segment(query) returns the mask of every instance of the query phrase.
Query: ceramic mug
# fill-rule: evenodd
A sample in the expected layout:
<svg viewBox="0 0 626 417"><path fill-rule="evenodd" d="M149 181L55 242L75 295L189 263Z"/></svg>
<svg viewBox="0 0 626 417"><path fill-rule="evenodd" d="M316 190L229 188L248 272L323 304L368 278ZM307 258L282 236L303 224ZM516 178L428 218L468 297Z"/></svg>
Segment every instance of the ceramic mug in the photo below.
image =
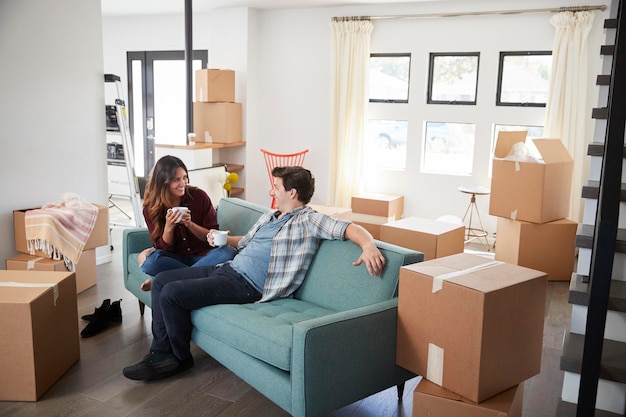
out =
<svg viewBox="0 0 626 417"><path fill-rule="evenodd" d="M184 207L180 206L182 207L174 207L167 210L170 211L175 211L177 214L177 218L176 223L179 223L182 219L185 214L189 211L189 208L188 207Z"/></svg>
<svg viewBox="0 0 626 417"><path fill-rule="evenodd" d="M215 230L212 232L213 238L214 246L225 246L227 243L228 232L226 231L221 231Z"/></svg>

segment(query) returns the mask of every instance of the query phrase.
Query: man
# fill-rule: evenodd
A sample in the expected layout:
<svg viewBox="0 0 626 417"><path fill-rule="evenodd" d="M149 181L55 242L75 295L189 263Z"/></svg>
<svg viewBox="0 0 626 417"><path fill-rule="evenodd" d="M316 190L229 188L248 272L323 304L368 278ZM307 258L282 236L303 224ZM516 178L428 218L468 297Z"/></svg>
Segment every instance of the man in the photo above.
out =
<svg viewBox="0 0 626 417"><path fill-rule="evenodd" d="M150 380L168 377L193 367L194 363L190 350L191 330L191 311L208 305L232 303L238 304L267 301L290 296L302 283L322 239L349 239L361 247L362 253L352 265L359 266L364 262L370 275L380 275L385 264L385 259L375 244L371 234L363 228L348 221L335 219L317 212L308 206L314 191L315 179L309 171L301 167L279 167L273 169L274 183L272 194L276 201L276 211L270 211L262 216L245 236L228 236L227 244L240 250L233 260L218 266L196 267L167 271L157 274L152 284L152 331L154 337L149 354L140 362L123 370L125 377L135 380ZM213 246L213 238L211 230L207 236L208 242Z"/></svg>

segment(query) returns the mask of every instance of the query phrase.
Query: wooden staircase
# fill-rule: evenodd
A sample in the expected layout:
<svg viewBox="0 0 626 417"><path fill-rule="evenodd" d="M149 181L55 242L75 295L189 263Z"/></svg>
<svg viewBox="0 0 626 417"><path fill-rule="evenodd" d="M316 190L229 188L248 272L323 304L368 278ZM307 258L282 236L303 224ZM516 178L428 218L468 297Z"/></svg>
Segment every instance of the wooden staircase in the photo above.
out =
<svg viewBox="0 0 626 417"><path fill-rule="evenodd" d="M578 229L576 242L579 252L577 271L570 280L569 301L572 306L571 330L565 334L560 364L561 370L565 371L561 400L557 412L558 417L609 417L626 415L626 184L623 167L626 160L624 141L626 117L626 24L621 0L612 0L610 18L605 21L606 44L601 47L604 74L598 76L596 80L600 93L600 106L591 112L596 124L594 142L588 146L588 154L591 158L589 181L582 187L582 197L586 200L583 222Z"/></svg>

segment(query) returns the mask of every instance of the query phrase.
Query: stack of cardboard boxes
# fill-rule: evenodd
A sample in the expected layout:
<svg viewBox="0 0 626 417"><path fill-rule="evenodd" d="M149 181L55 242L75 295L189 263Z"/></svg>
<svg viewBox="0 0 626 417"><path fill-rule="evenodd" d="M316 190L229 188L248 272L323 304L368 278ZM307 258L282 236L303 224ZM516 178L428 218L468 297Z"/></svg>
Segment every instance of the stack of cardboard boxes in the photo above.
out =
<svg viewBox="0 0 626 417"><path fill-rule="evenodd" d="M525 144L526 132L500 132L497 140L493 165L489 214L498 216L496 239L496 259L546 272L549 280L570 280L575 264L575 244L577 223L568 219L573 168L573 160L561 141L557 139L535 139L533 142L541 156L541 161L521 161L507 158L514 146Z"/></svg>
<svg viewBox="0 0 626 417"><path fill-rule="evenodd" d="M426 260L442 257L463 252L464 248L464 226L422 218L414 217L403 218L404 210L404 197L400 195L367 193L353 196L351 202L351 212L347 218L367 229L375 239L422 252Z"/></svg>
<svg viewBox="0 0 626 417"><path fill-rule="evenodd" d="M234 70L216 69L202 69L195 72L195 101L193 105L193 126L196 142L215 143L231 143L243 141L242 128L242 104L235 102L235 74Z"/></svg>
<svg viewBox="0 0 626 417"><path fill-rule="evenodd" d="M15 246L16 250L22 253L4 261L8 270L62 271L67 271L64 261L51 259L49 255L41 251L37 251L34 255L30 255L27 245L26 236L25 217L27 209L13 210ZM97 280L95 247L108 245L108 207L96 204L98 208L98 214L94 228L87 242L78 262L75 266L76 278L76 289L79 293L95 285Z"/></svg>
<svg viewBox="0 0 626 417"><path fill-rule="evenodd" d="M42 251L30 256L27 246L25 221L26 209L13 211L16 250L22 253L6 260L6 270L0 271L0 372L0 401L36 401L80 358L77 303L77 293L96 284L95 247L108 245L108 208L97 204L98 212L94 228L77 263L75 272L68 271L63 260L55 260Z"/></svg>
<svg viewBox="0 0 626 417"><path fill-rule="evenodd" d="M454 417L521 416L524 381L540 372L547 282L545 273L479 256L463 253L401 267L400 273L398 314L397 364L423 377L414 392L413 417Z"/></svg>

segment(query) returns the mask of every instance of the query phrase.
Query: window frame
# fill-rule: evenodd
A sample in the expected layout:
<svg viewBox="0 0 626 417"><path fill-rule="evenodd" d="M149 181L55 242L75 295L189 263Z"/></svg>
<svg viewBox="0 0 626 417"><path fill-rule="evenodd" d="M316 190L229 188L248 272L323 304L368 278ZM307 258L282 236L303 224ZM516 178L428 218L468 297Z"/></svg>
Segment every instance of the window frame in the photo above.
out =
<svg viewBox="0 0 626 417"><path fill-rule="evenodd" d="M480 52L448 52L442 53L430 52L429 57L428 84L427 85L427 104L436 104L459 105L477 105L477 100L478 84L480 65ZM474 101L442 100L435 100L432 98L433 88L434 62L437 57L444 57L447 56L474 57L477 57L476 74L474 93Z"/></svg>
<svg viewBox="0 0 626 417"><path fill-rule="evenodd" d="M406 99L399 100L397 99L373 99L370 97L368 97L368 103L392 103L409 104L410 91L411 71L412 56L410 52L403 53L397 52L399 53L370 53L370 59L374 57L376 58L385 57L393 58L394 57L408 57L409 61L408 74Z"/></svg>
<svg viewBox="0 0 626 417"><path fill-rule="evenodd" d="M552 56L552 51L546 50L544 51L500 51L499 56L498 73L496 95L496 106L523 107L546 107L547 103L533 103L525 102L527 103L515 102L504 102L501 100L502 92L502 82L504 66L503 66L505 57L510 56L545 56L547 55Z"/></svg>

